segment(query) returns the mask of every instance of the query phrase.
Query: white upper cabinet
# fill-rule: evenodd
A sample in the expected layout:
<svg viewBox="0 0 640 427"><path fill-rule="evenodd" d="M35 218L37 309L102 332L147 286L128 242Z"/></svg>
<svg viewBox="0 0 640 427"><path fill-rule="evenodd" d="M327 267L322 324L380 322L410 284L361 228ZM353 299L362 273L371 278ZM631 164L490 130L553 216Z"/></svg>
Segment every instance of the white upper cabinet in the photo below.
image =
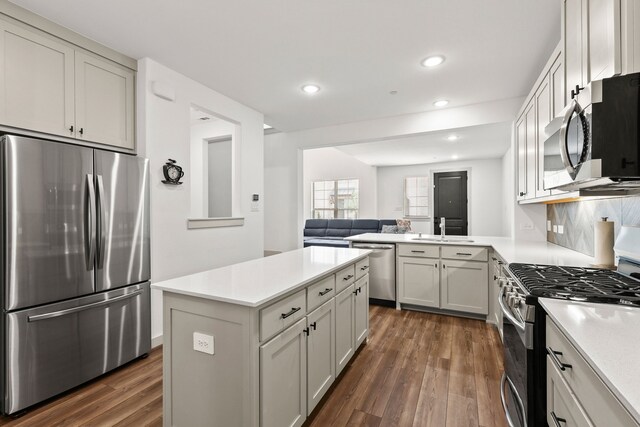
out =
<svg viewBox="0 0 640 427"><path fill-rule="evenodd" d="M54 36L3 16L0 20L0 126L14 128L112 146L128 151L135 151L135 71Z"/></svg>
<svg viewBox="0 0 640 427"><path fill-rule="evenodd" d="M134 149L134 72L113 63L76 51L75 61L76 65L75 91L76 99L76 121L78 138L94 142L130 149Z"/></svg>
<svg viewBox="0 0 640 427"><path fill-rule="evenodd" d="M552 107L552 118L559 117L561 114L566 104L566 99L564 85L564 66L562 60L562 55L558 55L549 72L549 80L551 85Z"/></svg>
<svg viewBox="0 0 640 427"><path fill-rule="evenodd" d="M584 87L589 81L588 68L588 62L586 56L582 53L588 51L587 22L587 0L564 0L562 14L562 32L564 44L563 48L565 73L565 87L567 103L571 98L570 92L575 89L577 85L580 88Z"/></svg>
<svg viewBox="0 0 640 427"><path fill-rule="evenodd" d="M533 159L529 161L535 161L536 178L535 185L535 197L543 197L551 194L544 190L544 143L547 137L545 131L546 126L551 122L552 118L551 91L551 87L549 74L540 85L535 95L536 121L536 152L533 153Z"/></svg>
<svg viewBox="0 0 640 427"><path fill-rule="evenodd" d="M74 136L74 98L73 94L74 74L74 51L70 47L0 19L0 123L7 126L66 136Z"/></svg>
<svg viewBox="0 0 640 427"><path fill-rule="evenodd" d="M588 0L588 29L589 33L588 44L590 75L590 80L599 80L620 74L622 69L621 58L621 20L620 9L621 5L620 0Z"/></svg>

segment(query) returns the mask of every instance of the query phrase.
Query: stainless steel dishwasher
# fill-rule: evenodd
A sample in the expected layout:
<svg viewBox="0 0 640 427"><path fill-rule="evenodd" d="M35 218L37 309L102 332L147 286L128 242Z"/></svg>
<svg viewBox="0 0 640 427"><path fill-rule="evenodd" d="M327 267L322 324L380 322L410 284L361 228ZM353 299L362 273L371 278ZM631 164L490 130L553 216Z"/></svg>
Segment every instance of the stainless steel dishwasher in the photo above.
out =
<svg viewBox="0 0 640 427"><path fill-rule="evenodd" d="M396 301L396 269L395 248L395 244L352 243L353 248L373 250L369 257L370 266L369 289L370 303L391 306L395 307Z"/></svg>

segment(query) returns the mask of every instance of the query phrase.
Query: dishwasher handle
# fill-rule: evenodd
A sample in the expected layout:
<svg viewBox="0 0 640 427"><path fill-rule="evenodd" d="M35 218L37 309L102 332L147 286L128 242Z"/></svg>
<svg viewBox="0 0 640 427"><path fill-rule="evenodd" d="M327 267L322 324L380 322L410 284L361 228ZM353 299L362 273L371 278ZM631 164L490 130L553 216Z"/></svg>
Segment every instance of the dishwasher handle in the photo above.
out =
<svg viewBox="0 0 640 427"><path fill-rule="evenodd" d="M383 250L388 250L395 249L395 245L390 245L370 244L353 244L353 248L358 249L362 249Z"/></svg>

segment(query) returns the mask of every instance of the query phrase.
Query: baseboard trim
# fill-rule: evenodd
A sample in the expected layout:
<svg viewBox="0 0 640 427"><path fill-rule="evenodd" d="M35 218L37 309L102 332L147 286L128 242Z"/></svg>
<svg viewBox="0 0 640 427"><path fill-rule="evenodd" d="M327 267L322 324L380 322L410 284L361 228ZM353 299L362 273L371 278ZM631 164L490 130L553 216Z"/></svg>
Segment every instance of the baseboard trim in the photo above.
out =
<svg viewBox="0 0 640 427"><path fill-rule="evenodd" d="M161 334L160 336L154 337L152 338L151 343L151 347L154 348L162 345L163 343L163 337Z"/></svg>

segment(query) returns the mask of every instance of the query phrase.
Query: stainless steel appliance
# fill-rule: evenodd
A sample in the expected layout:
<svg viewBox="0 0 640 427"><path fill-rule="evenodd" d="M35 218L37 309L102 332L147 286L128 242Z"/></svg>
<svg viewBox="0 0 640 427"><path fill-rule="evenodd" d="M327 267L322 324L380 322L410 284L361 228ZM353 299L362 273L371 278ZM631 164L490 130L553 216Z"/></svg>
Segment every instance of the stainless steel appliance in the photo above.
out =
<svg viewBox="0 0 640 427"><path fill-rule="evenodd" d="M640 74L630 74L592 82L587 88L575 88L572 101L563 112L563 119L560 129L544 142L544 189L557 189L570 191L579 190L585 195L610 194L617 195L635 194L640 192L640 90Z"/></svg>
<svg viewBox="0 0 640 427"><path fill-rule="evenodd" d="M1 172L0 199L2 205L0 259L2 283L2 350L0 363L3 413L11 414L78 385L148 352L150 348L149 245L149 208L148 160L126 155L32 138L6 135L0 138L0 168Z"/></svg>
<svg viewBox="0 0 640 427"><path fill-rule="evenodd" d="M502 379L501 397L508 424L513 427L547 425L546 402L546 356L554 350L547 348L545 338L545 313L538 302L538 298L553 298L573 301L628 305L640 308L640 227L623 227L616 242L616 252L619 257L618 270L612 271L603 269L526 264L508 264L500 281L501 289L498 302L503 312L503 337L505 369Z"/></svg>
<svg viewBox="0 0 640 427"><path fill-rule="evenodd" d="M373 250L369 257L370 267L369 292L370 302L381 305L386 305L395 307L396 301L395 244L388 244L354 243L351 247Z"/></svg>

